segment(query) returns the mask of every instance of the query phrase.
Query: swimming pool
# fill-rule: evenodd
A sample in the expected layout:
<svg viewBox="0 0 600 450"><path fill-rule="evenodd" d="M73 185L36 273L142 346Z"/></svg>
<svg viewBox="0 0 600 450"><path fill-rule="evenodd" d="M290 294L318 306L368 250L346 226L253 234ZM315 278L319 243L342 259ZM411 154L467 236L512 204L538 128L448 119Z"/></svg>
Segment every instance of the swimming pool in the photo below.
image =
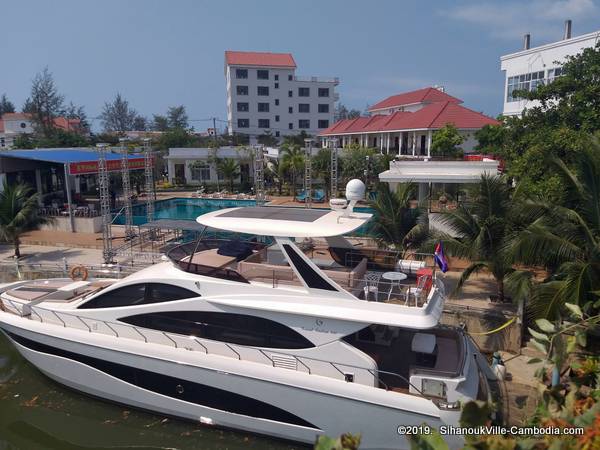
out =
<svg viewBox="0 0 600 450"><path fill-rule="evenodd" d="M220 209L249 206L253 206L256 204L255 200L213 199L189 198L171 198L173 199L160 200L155 203L155 219L181 219L194 220L199 216ZM141 225L147 222L146 215L146 203L141 203L133 206L132 209L134 225ZM354 235L369 235L369 223L355 231ZM123 212L114 219L114 224L122 225L126 222ZM373 209L362 207L360 208L355 208L355 211L373 213Z"/></svg>

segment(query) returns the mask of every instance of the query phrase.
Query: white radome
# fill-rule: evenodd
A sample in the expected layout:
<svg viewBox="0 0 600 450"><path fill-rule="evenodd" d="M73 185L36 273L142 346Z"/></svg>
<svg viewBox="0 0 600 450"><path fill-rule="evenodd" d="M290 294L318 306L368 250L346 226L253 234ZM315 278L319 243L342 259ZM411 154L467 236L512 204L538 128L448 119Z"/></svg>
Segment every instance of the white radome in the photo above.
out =
<svg viewBox="0 0 600 450"><path fill-rule="evenodd" d="M361 180L357 179L352 179L347 183L345 197L350 201L355 200L355 201L364 199L366 189L365 185Z"/></svg>

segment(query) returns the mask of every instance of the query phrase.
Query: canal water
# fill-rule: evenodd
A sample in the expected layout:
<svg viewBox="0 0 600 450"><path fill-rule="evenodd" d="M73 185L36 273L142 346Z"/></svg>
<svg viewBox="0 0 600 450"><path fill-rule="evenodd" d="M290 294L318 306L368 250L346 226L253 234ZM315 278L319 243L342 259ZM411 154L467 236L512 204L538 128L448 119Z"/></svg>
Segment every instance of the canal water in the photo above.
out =
<svg viewBox="0 0 600 450"><path fill-rule="evenodd" d="M21 357L0 332L0 450L145 450L174 449L205 450L244 449L279 450L306 449L303 446L258 436L218 429L152 414L109 403L80 394L51 381Z"/></svg>

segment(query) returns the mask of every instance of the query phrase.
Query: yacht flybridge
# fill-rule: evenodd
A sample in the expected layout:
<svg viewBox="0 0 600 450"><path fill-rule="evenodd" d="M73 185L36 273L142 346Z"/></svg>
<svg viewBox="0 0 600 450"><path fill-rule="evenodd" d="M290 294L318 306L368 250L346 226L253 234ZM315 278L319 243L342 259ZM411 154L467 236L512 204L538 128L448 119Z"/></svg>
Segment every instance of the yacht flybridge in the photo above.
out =
<svg viewBox="0 0 600 450"><path fill-rule="evenodd" d="M486 362L462 330L438 325L444 302L444 287L427 257L400 260L356 244L342 236L369 222L372 215L352 212L352 205L345 209L330 210L269 207L251 207L223 209L200 216L197 221L209 228L258 236L253 239L202 239L170 249L168 259L120 280L34 280L3 285L0 290L0 328L21 354L48 376L72 388L122 404L209 424L311 443L321 434L336 436L345 432L362 433L362 449L410 448L405 436L398 433L399 425L458 425L461 402L489 398Z"/></svg>

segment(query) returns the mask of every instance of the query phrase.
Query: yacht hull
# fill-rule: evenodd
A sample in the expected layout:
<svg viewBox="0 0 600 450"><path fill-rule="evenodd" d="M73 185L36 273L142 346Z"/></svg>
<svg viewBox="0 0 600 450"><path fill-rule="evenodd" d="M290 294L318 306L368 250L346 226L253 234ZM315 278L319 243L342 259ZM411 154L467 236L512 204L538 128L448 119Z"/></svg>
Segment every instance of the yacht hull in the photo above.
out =
<svg viewBox="0 0 600 450"><path fill-rule="evenodd" d="M197 365L178 362L176 356L170 361L119 351L117 341L109 348L70 341L3 322L0 318L2 330L24 358L53 380L84 393L133 407L207 424L312 444L319 434L336 436L346 432L362 434L361 449L389 449L410 448L406 437L398 434L398 425L420 425L424 423L437 427L443 423L440 417L426 415L376 402L376 398L364 398L362 386L339 382L339 392L324 383L322 389L317 388L321 377L313 376L298 377L296 372L280 369L295 375L297 379L282 383L252 374L252 367L248 366L248 376L202 367L202 354L197 355ZM203 399L216 396L227 403L216 408L201 404ZM124 376L122 372L129 370L137 371L133 378ZM367 388L380 394L401 395L377 389ZM462 442L450 441L451 448L459 448ZM187 394L191 391L198 393L198 401ZM242 370L245 362L238 361Z"/></svg>

